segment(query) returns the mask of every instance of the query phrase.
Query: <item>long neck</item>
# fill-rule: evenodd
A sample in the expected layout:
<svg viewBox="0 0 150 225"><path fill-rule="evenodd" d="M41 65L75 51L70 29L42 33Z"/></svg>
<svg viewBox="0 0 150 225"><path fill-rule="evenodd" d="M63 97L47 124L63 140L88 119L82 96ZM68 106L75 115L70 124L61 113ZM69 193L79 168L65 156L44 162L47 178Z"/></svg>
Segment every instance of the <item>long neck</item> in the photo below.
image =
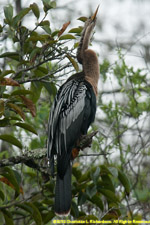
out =
<svg viewBox="0 0 150 225"><path fill-rule="evenodd" d="M83 70L85 75L85 79L92 85L96 96L97 96L98 92L97 89L99 77L99 70L100 72L99 66L98 59L95 52L93 50L89 49L88 49L84 51L83 66Z"/></svg>
<svg viewBox="0 0 150 225"><path fill-rule="evenodd" d="M96 96L97 96L97 88L99 77L99 66L98 59L95 52L89 49L88 48L92 31L94 27L94 23L92 23L90 24L84 28L80 42L77 53L77 56L78 62L82 64L83 66L83 70L85 79L92 85Z"/></svg>
<svg viewBox="0 0 150 225"><path fill-rule="evenodd" d="M91 33L93 29L93 27L91 26L89 27L85 27L82 33L82 34L79 45L77 52L77 59L79 63L83 64L84 52L88 47L90 41Z"/></svg>

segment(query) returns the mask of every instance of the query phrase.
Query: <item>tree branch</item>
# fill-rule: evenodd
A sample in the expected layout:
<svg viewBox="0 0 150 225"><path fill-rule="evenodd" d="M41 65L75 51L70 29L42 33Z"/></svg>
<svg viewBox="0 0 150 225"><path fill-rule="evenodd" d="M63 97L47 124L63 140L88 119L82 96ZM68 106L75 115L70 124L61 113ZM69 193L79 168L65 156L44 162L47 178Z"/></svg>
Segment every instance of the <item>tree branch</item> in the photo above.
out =
<svg viewBox="0 0 150 225"><path fill-rule="evenodd" d="M63 70L69 67L70 63L66 64L65 66L61 67L55 71L51 71L53 72L47 74L44 76L37 78L33 78L25 80L17 80L19 84L28 83L26 82L40 81L46 81L43 79L45 79Z"/></svg>
<svg viewBox="0 0 150 225"><path fill-rule="evenodd" d="M47 149L45 148L41 149L28 150L25 150L22 156L17 156L11 157L7 159L0 160L0 167L11 166L21 163L23 163L28 166L41 172L45 174L46 170L45 167L41 167L36 161L37 160L46 158L47 154ZM79 142L77 147L82 150L92 144L92 138L96 135L98 131L95 131L87 135L82 136Z"/></svg>
<svg viewBox="0 0 150 225"><path fill-rule="evenodd" d="M110 90L100 91L99 93L100 95L118 93L126 93L121 91L123 90L120 88L116 88L118 89ZM149 84L144 87L142 87L138 88L138 91L147 93L147 89L149 89L150 88L150 84ZM132 88L129 88L124 91L129 92L133 91L134 88L130 89Z"/></svg>

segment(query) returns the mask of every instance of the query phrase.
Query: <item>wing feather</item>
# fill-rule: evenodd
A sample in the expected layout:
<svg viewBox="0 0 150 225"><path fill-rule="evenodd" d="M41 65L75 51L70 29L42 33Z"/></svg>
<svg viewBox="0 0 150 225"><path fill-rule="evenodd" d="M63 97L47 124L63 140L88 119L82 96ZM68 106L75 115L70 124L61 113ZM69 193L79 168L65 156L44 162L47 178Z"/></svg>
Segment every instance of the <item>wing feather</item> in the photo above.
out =
<svg viewBox="0 0 150 225"><path fill-rule="evenodd" d="M67 132L76 121L79 116L84 109L85 105L85 101L86 93L87 88L83 81L70 80L70 81L64 84L58 93L52 106L49 119L48 130L48 157L50 157L54 154L62 154L64 150L67 152ZM52 149L54 148L55 150Z"/></svg>

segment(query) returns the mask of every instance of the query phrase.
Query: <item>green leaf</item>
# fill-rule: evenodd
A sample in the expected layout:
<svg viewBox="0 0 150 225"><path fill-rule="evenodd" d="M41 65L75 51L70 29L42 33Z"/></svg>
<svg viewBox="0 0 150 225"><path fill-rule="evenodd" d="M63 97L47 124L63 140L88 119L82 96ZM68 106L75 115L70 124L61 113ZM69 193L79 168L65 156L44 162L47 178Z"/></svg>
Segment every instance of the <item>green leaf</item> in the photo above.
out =
<svg viewBox="0 0 150 225"><path fill-rule="evenodd" d="M97 190L97 189L96 185L90 184L92 185L87 186L86 189L86 193L89 197L90 198L91 198L96 194Z"/></svg>
<svg viewBox="0 0 150 225"><path fill-rule="evenodd" d="M0 210L2 211L5 221L5 225L14 225L12 215L10 212L5 209Z"/></svg>
<svg viewBox="0 0 150 225"><path fill-rule="evenodd" d="M16 116L12 116L8 118L10 119L8 120L13 120L22 121L22 119Z"/></svg>
<svg viewBox="0 0 150 225"><path fill-rule="evenodd" d="M42 88L42 84L39 82L32 82L31 85L30 89L33 94L31 98L31 99L35 104L37 102L40 96Z"/></svg>
<svg viewBox="0 0 150 225"><path fill-rule="evenodd" d="M110 67L110 62L106 59L105 58L103 62L100 66L100 72L104 80L105 82L107 78L107 73Z"/></svg>
<svg viewBox="0 0 150 225"><path fill-rule="evenodd" d="M3 32L3 27L0 23L0 33Z"/></svg>
<svg viewBox="0 0 150 225"><path fill-rule="evenodd" d="M52 211L47 211L49 212L43 215L42 213L42 216L44 224L46 224L50 221L55 217L55 213Z"/></svg>
<svg viewBox="0 0 150 225"><path fill-rule="evenodd" d="M77 204L73 201L72 200L71 207L71 215L72 215L76 218L80 217L79 216L79 212Z"/></svg>
<svg viewBox="0 0 150 225"><path fill-rule="evenodd" d="M85 216L79 217L82 222L82 220L86 221L90 221L90 223L93 219L93 222L98 221L98 218L96 216L92 215L87 215ZM93 224L92 222L91 224ZM84 222L84 224L85 224L85 223ZM88 224L89 224L89 223L88 222Z"/></svg>
<svg viewBox="0 0 150 225"><path fill-rule="evenodd" d="M59 31L60 30L56 30L50 35L53 37L57 35L58 35Z"/></svg>
<svg viewBox="0 0 150 225"><path fill-rule="evenodd" d="M19 54L16 52L6 52L2 54L1 53L0 58L2 58L6 57L19 61Z"/></svg>
<svg viewBox="0 0 150 225"><path fill-rule="evenodd" d="M15 28L17 24L22 20L24 16L28 14L31 9L32 8L24 8L24 9L20 11L20 13L13 18L13 25Z"/></svg>
<svg viewBox="0 0 150 225"><path fill-rule="evenodd" d="M32 212L32 208L28 205L25 203L21 204L16 204L17 207L22 209L27 212L31 214Z"/></svg>
<svg viewBox="0 0 150 225"><path fill-rule="evenodd" d="M37 135L37 131L30 125L26 123L22 123L18 122L19 123L15 123L14 126L18 126L24 129L33 133Z"/></svg>
<svg viewBox="0 0 150 225"><path fill-rule="evenodd" d="M103 211L104 209L103 202L100 197L100 195L96 194L89 200Z"/></svg>
<svg viewBox="0 0 150 225"><path fill-rule="evenodd" d="M10 125L10 120L7 118L3 118L5 119L0 120L0 127L6 127ZM0 108L0 112L1 114L1 110Z"/></svg>
<svg viewBox="0 0 150 225"><path fill-rule="evenodd" d="M16 215L21 217L24 218L27 216L26 212L25 212L21 210L17 209L18 210L11 210L11 212L13 215L14 217Z"/></svg>
<svg viewBox="0 0 150 225"><path fill-rule="evenodd" d="M27 41L31 41L35 42L40 41L45 41L49 39L51 37L49 35L43 34L45 35L40 35L32 36L27 39Z"/></svg>
<svg viewBox="0 0 150 225"><path fill-rule="evenodd" d="M109 170L112 175L113 176L117 178L118 176L118 170L114 167L108 167Z"/></svg>
<svg viewBox="0 0 150 225"><path fill-rule="evenodd" d="M71 33L77 33L78 34L82 32L82 27L77 27L79 28L73 28L68 32Z"/></svg>
<svg viewBox="0 0 150 225"><path fill-rule="evenodd" d="M43 66L38 66L38 70L42 72L42 73L46 75L48 73L48 69Z"/></svg>
<svg viewBox="0 0 150 225"><path fill-rule="evenodd" d="M35 47L30 54L30 61L33 62L34 62L39 55L40 55L41 49L39 47Z"/></svg>
<svg viewBox="0 0 150 225"><path fill-rule="evenodd" d="M2 100L0 100L0 117L2 117L3 116L5 107L4 106L4 101Z"/></svg>
<svg viewBox="0 0 150 225"><path fill-rule="evenodd" d="M55 96L57 92L57 89L54 83L46 83L44 82L42 83L45 88L48 92L51 97L51 95Z"/></svg>
<svg viewBox="0 0 150 225"><path fill-rule="evenodd" d="M50 4L52 8L56 8L56 1L51 1Z"/></svg>
<svg viewBox="0 0 150 225"><path fill-rule="evenodd" d="M60 36L59 40L63 40L76 39L73 35L69 34L64 35Z"/></svg>
<svg viewBox="0 0 150 225"><path fill-rule="evenodd" d="M113 219L118 219L119 217L117 210L111 210L111 211L104 215L101 219L101 220L105 221L109 221ZM118 222L118 221L117 220L117 222Z"/></svg>
<svg viewBox="0 0 150 225"><path fill-rule="evenodd" d="M125 173L124 173L120 170L118 170L118 178L123 186L124 186L126 194L129 195L130 193L130 184L128 179Z"/></svg>
<svg viewBox="0 0 150 225"><path fill-rule="evenodd" d="M20 186L22 179L20 173L16 170L13 169L13 172L17 181L17 182Z"/></svg>
<svg viewBox="0 0 150 225"><path fill-rule="evenodd" d="M90 174L93 181L96 182L98 179L100 175L100 166L99 168L98 166L94 172L92 171L91 170L91 174Z"/></svg>
<svg viewBox="0 0 150 225"><path fill-rule="evenodd" d="M79 180L78 178L78 182L81 183L90 179L90 171L87 171L87 172L83 174L80 178Z"/></svg>
<svg viewBox="0 0 150 225"><path fill-rule="evenodd" d="M12 96L17 95L21 95L34 94L29 90L16 90L12 92L11 95Z"/></svg>
<svg viewBox="0 0 150 225"><path fill-rule="evenodd" d="M101 175L101 176L103 183L104 187L105 187L111 191L115 193L115 188L114 187L111 179L108 175L104 174L105 175Z"/></svg>
<svg viewBox="0 0 150 225"><path fill-rule="evenodd" d="M3 167L5 168L1 168L0 173L3 177L7 178L9 182L13 185L17 193L18 196L20 192L20 188L18 182L16 178L16 176L13 170L8 167Z"/></svg>
<svg viewBox="0 0 150 225"><path fill-rule="evenodd" d="M108 166L102 165L100 167L101 171L99 172L103 175L104 174L108 174L113 175L110 173L112 172L108 170L110 169L106 167Z"/></svg>
<svg viewBox="0 0 150 225"><path fill-rule="evenodd" d="M146 187L142 190L137 188L134 190L134 194L135 196L134 197L139 201L144 203L145 202L146 203L149 198L150 200L150 193L149 188Z"/></svg>
<svg viewBox="0 0 150 225"><path fill-rule="evenodd" d="M111 191L106 189L100 188L102 187L97 187L99 192L103 194L108 200L114 202L115 203L119 202L119 200L117 196Z"/></svg>
<svg viewBox="0 0 150 225"><path fill-rule="evenodd" d="M3 71L0 75L0 80L4 77L8 75L9 74L15 73L15 71L13 70L7 70Z"/></svg>
<svg viewBox="0 0 150 225"><path fill-rule="evenodd" d="M5 197L4 193L0 190L0 197L3 202L5 198Z"/></svg>
<svg viewBox="0 0 150 225"><path fill-rule="evenodd" d="M66 55L69 60L72 64L76 71L77 73L79 70L79 68L77 63L71 56L67 55Z"/></svg>
<svg viewBox="0 0 150 225"><path fill-rule="evenodd" d="M49 9L56 8L56 2L54 1L46 0L42 0L43 2L44 7L44 11L47 12Z"/></svg>
<svg viewBox="0 0 150 225"><path fill-rule="evenodd" d="M41 22L40 21L39 26L50 26L50 24L49 20L45 20Z"/></svg>
<svg viewBox="0 0 150 225"><path fill-rule="evenodd" d="M51 34L50 23L48 20L45 20L41 22L40 21L39 26L41 26L42 29L46 31L44 32L48 32L46 33Z"/></svg>
<svg viewBox="0 0 150 225"><path fill-rule="evenodd" d="M32 208L32 211L31 216L32 216L34 220L37 225L42 225L42 219L39 209L34 205L36 204L30 203L25 203L26 205Z"/></svg>
<svg viewBox="0 0 150 225"><path fill-rule="evenodd" d="M6 20L4 21L10 25L12 21L13 13L13 9L12 5L10 5L5 7L4 8L4 12Z"/></svg>
<svg viewBox="0 0 150 225"><path fill-rule="evenodd" d="M79 167L74 167L74 165L72 169L72 173L78 182L78 180L79 180L81 176L81 171L77 168Z"/></svg>
<svg viewBox="0 0 150 225"><path fill-rule="evenodd" d="M48 25L44 25L43 27L42 25L42 29L47 33L50 35L51 34L51 30L49 26Z"/></svg>
<svg viewBox="0 0 150 225"><path fill-rule="evenodd" d="M87 17L80 17L77 19L83 22L85 22L87 19Z"/></svg>
<svg viewBox="0 0 150 225"><path fill-rule="evenodd" d="M30 8L31 8L34 14L37 18L38 19L40 15L40 13L38 5L35 3L31 4L30 3Z"/></svg>
<svg viewBox="0 0 150 225"><path fill-rule="evenodd" d="M21 149L22 149L22 145L20 141L19 141L14 137L10 135L4 134L6 135L0 135L0 139L9 143L16 146Z"/></svg>
<svg viewBox="0 0 150 225"><path fill-rule="evenodd" d="M78 205L83 205L87 199L87 194L84 192L80 191L79 193L78 200Z"/></svg>
<svg viewBox="0 0 150 225"><path fill-rule="evenodd" d="M22 117L23 120L25 120L25 115L23 111L22 112L22 108L15 104L11 103L7 103L7 106L11 109L12 109L18 114Z"/></svg>
<svg viewBox="0 0 150 225"><path fill-rule="evenodd" d="M41 225L43 224L42 222L42 218L39 210L35 205L34 203L26 202L23 204L17 204L18 207L24 210L29 213L30 213L30 214L37 225Z"/></svg>

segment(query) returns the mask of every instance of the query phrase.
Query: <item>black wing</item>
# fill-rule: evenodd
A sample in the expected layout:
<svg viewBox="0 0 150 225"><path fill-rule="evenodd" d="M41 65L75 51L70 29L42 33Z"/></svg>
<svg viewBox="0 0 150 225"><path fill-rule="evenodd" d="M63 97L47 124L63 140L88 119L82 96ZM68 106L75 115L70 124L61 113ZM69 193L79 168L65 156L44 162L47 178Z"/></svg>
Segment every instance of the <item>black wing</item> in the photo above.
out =
<svg viewBox="0 0 150 225"><path fill-rule="evenodd" d="M96 110L96 98L93 91L92 86L84 80L78 80L74 79L65 83L60 89L56 97L53 105L51 111L49 120L48 143L48 157L53 161L54 154L57 154L57 169L60 177L63 177L67 168L71 155L71 149L75 146L77 141L81 134L85 134L89 126L94 119Z"/></svg>

